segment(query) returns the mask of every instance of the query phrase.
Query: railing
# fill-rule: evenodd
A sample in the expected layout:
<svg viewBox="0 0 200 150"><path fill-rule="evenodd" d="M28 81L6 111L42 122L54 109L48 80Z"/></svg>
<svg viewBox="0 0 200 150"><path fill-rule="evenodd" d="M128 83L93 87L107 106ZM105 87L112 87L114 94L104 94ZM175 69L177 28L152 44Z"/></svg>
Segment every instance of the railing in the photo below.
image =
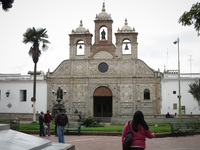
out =
<svg viewBox="0 0 200 150"><path fill-rule="evenodd" d="M168 78L166 77L174 78L178 78L178 70L168 70L164 72L164 77L165 77ZM183 78L200 78L200 73L180 73L180 77Z"/></svg>

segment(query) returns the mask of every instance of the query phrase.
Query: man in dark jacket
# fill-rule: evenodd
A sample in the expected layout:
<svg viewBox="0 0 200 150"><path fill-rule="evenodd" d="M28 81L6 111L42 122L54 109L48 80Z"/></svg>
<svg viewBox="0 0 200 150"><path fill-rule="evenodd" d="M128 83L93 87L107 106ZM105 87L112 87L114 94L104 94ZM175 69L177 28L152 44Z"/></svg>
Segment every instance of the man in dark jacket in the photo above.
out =
<svg viewBox="0 0 200 150"><path fill-rule="evenodd" d="M44 120L43 113L42 110L39 116L39 120L40 130L40 136L45 136L44 129L44 124L43 126Z"/></svg>
<svg viewBox="0 0 200 150"><path fill-rule="evenodd" d="M57 127L57 134L59 143L65 143L64 136L64 131L65 127L68 122L68 118L66 114L62 112L62 108L59 108L58 110L58 114L55 120L55 123Z"/></svg>
<svg viewBox="0 0 200 150"><path fill-rule="evenodd" d="M48 112L44 115L45 129L45 133L49 135L47 136L50 136L50 124L53 119L51 115L49 110L46 111Z"/></svg>

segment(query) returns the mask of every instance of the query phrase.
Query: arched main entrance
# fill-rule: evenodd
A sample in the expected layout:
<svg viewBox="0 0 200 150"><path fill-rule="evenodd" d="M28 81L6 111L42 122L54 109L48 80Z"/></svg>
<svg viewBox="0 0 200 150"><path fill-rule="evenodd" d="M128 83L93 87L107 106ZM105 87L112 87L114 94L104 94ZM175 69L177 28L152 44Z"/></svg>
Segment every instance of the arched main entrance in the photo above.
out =
<svg viewBox="0 0 200 150"><path fill-rule="evenodd" d="M94 117L112 117L112 92L109 88L102 86L100 87L98 87L94 92Z"/></svg>

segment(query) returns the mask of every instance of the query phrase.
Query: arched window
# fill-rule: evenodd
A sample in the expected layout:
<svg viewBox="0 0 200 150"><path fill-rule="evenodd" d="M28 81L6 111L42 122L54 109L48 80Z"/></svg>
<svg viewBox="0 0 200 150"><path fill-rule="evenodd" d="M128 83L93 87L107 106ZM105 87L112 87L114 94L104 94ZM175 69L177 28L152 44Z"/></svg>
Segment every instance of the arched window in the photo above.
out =
<svg viewBox="0 0 200 150"><path fill-rule="evenodd" d="M127 39L123 41L122 49L122 53L125 54L131 54L131 44L130 40L127 40Z"/></svg>
<svg viewBox="0 0 200 150"><path fill-rule="evenodd" d="M85 46L83 41L79 41L77 44L77 55L84 55L84 52Z"/></svg>
<svg viewBox="0 0 200 150"><path fill-rule="evenodd" d="M107 28L105 27L101 27L100 30L100 40L107 40L107 34L108 36L107 32Z"/></svg>
<svg viewBox="0 0 200 150"><path fill-rule="evenodd" d="M149 89L145 89L144 92L144 100L150 100L150 93Z"/></svg>

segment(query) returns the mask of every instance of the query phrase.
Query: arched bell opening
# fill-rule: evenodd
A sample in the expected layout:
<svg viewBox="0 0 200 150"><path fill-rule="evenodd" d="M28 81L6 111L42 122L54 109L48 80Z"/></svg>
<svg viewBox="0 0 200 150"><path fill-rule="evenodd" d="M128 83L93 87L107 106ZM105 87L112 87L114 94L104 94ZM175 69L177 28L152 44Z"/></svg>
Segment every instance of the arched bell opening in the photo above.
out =
<svg viewBox="0 0 200 150"><path fill-rule="evenodd" d="M77 55L84 55L85 45L84 46L84 41L80 40L82 41L78 41L76 47L77 51Z"/></svg>
<svg viewBox="0 0 200 150"><path fill-rule="evenodd" d="M122 53L125 54L131 54L131 44L130 40L127 39L123 41L122 49Z"/></svg>

